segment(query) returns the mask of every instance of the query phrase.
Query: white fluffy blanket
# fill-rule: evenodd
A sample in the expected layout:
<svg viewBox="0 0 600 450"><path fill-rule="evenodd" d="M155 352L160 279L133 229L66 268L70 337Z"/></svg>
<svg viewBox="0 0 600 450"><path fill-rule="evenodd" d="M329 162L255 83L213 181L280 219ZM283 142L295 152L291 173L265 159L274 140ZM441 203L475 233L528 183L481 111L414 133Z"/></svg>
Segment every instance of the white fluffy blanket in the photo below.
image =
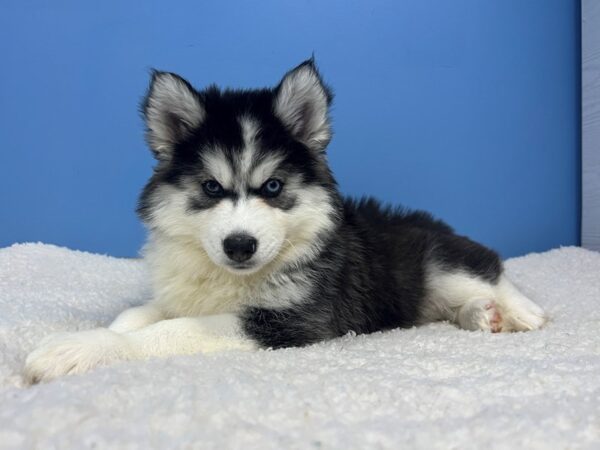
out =
<svg viewBox="0 0 600 450"><path fill-rule="evenodd" d="M42 244L24 244L0 250L0 448L142 448L274 448L391 448L453 449L484 448L600 448L600 254L577 248L564 248L507 261L508 276L534 300L547 309L552 319L544 329L530 333L498 334L462 331L447 323L361 336L349 336L305 348L248 353L234 352L125 363L27 388L19 375L23 360L43 336L55 331L85 329L108 324L122 309L148 299L147 277L142 262L84 253Z"/></svg>

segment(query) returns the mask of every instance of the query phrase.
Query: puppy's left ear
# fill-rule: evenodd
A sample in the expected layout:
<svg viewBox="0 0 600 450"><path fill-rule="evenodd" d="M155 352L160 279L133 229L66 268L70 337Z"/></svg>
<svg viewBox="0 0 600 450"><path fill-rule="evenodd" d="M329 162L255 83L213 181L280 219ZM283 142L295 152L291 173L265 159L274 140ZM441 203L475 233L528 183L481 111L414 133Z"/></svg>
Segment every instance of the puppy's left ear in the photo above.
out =
<svg viewBox="0 0 600 450"><path fill-rule="evenodd" d="M274 112L297 140L303 143L312 150L319 152L323 151L330 141L332 133L329 117L329 109L333 96L328 87L323 82L312 59L301 64L286 74L275 90Z"/></svg>

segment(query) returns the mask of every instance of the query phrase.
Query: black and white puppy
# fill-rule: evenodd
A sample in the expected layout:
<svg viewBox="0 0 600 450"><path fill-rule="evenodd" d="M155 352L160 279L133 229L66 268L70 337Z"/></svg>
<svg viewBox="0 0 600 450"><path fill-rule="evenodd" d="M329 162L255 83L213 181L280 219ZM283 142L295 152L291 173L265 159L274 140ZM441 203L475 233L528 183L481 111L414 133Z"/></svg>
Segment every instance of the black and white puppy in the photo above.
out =
<svg viewBox="0 0 600 450"><path fill-rule="evenodd" d="M154 295L150 303L124 311L108 328L50 336L26 360L25 375L32 383L118 361L231 349L251 349L302 346L350 333L367 333L446 319L464 329L497 332L532 330L544 325L544 311L518 291L505 276L498 254L454 232L449 226L425 213L381 206L372 198L358 201L343 198L328 167L325 149L331 138L329 111L332 96L311 60L291 70L275 88L255 90L222 90L213 86L199 92L176 74L154 71L143 109L149 145L158 162L151 178L141 194L138 212L150 231L144 254L152 275Z"/></svg>

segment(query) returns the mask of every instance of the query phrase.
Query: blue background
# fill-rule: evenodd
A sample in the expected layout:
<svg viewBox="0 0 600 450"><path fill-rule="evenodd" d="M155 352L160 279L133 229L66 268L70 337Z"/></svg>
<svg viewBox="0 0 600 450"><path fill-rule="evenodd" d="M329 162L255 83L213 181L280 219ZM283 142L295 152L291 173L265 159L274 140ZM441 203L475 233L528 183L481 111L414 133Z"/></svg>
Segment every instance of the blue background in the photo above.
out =
<svg viewBox="0 0 600 450"><path fill-rule="evenodd" d="M579 52L579 2L566 0L519 0L261 1L167 2L3 0L0 11L0 247L19 241L39 241L121 256L135 256L145 235L133 211L140 188L150 174L153 161L142 140L143 126L137 110L151 67L178 72L200 87L213 82L234 87L252 87L276 84L285 71L315 53L321 72L337 93L333 111L335 135L328 152L343 191L353 195L372 194L384 200L430 210L462 232L511 256L579 242L580 189Z"/></svg>

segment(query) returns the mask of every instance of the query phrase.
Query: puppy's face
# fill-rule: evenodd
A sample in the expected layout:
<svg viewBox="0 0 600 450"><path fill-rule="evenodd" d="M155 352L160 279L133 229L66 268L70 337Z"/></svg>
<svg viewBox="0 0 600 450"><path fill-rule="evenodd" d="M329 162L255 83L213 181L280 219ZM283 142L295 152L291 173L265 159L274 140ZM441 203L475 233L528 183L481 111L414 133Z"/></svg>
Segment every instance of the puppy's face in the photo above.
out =
<svg viewBox="0 0 600 450"><path fill-rule="evenodd" d="M251 91L222 91L214 87L201 91L194 90L189 83L174 74L155 71L144 106L148 142L158 161L155 173L145 188L140 199L139 213L150 229L173 239L182 238L182 242L197 242L213 264L234 273L245 274L253 273L274 262L293 263L309 257L317 250L320 234L333 227L336 212L332 196L335 186L324 157L324 150L331 137L328 112L331 95L322 83L313 63L309 61L288 73L276 88Z"/></svg>

